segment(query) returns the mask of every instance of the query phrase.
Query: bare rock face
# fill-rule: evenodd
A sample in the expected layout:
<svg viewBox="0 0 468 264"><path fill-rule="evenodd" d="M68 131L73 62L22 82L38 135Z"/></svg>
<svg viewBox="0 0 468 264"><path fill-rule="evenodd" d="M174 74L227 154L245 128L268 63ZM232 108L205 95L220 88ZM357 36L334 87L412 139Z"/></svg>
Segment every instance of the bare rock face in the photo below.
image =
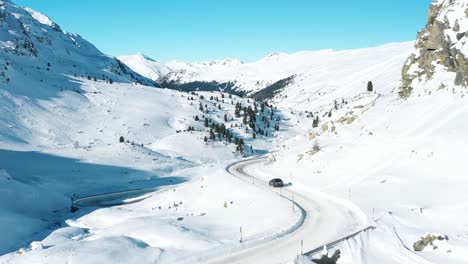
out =
<svg viewBox="0 0 468 264"><path fill-rule="evenodd" d="M430 80L438 69L456 73L456 77L454 81L454 85L468 86L468 0L435 0L430 7L428 22L423 30L418 33L417 40L415 45L416 51L409 57L402 70L402 81L399 93L401 97L408 97L411 93L413 89L412 85L415 81Z"/></svg>

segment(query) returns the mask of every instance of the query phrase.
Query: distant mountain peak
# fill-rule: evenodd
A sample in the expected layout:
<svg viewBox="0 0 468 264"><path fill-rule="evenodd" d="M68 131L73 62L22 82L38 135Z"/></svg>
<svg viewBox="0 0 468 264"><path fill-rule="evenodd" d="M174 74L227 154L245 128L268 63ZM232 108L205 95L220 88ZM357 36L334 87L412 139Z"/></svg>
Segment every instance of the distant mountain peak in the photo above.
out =
<svg viewBox="0 0 468 264"><path fill-rule="evenodd" d="M118 57L118 59L128 66L129 68L145 77L150 79L156 81L164 77L172 71L169 67L165 65L142 53L138 53L133 55L127 55Z"/></svg>
<svg viewBox="0 0 468 264"><path fill-rule="evenodd" d="M134 56L140 59L149 61L154 62L158 62L158 61L147 55L143 53L138 53L134 55L133 55ZM131 55L128 56L133 56Z"/></svg>
<svg viewBox="0 0 468 264"><path fill-rule="evenodd" d="M57 30L61 30L60 26L53 21L47 16L30 8L24 8L36 21L44 25L50 26L51 27Z"/></svg>
<svg viewBox="0 0 468 264"><path fill-rule="evenodd" d="M0 83L4 84L7 89L29 95L32 86L44 88L44 94L46 89L61 89L70 88L72 85L63 85L70 82L70 76L77 78L86 78L98 81L127 82L137 82L149 85L156 85L155 83L133 71L118 60L102 53L91 43L87 41L77 34L62 31L59 25L46 16L30 8L23 8L10 1L0 1L0 63L4 63L9 66L0 70ZM35 85L25 85L28 81ZM19 74L25 74L20 79Z"/></svg>

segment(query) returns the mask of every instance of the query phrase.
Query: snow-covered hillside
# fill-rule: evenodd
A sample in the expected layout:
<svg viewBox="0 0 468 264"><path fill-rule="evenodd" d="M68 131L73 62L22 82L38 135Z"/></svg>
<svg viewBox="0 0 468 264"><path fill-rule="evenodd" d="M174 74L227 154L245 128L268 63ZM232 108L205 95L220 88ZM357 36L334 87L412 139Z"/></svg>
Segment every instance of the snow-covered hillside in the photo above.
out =
<svg viewBox="0 0 468 264"><path fill-rule="evenodd" d="M219 93L186 93L154 88L154 82L134 72L119 61L101 53L94 46L77 35L63 32L60 27L45 16L30 9L20 8L10 1L0 1L0 60L3 64L0 83L0 231L2 235L0 242L0 263L20 263L24 262L57 263L79 259L80 263L153 263L157 257L167 263L194 252L228 250L239 245L239 226L243 227L244 241L251 242L263 240L296 225L301 213L282 215L279 210L290 209L289 202L270 192L259 192L256 188L229 175L224 169L228 162L245 154L264 153L273 146L274 127L282 121L276 121L278 113L266 106L261 114L252 100ZM124 205L110 209L84 208L74 213L70 212L72 199L92 195L134 189L147 189L151 198L134 205ZM251 131L254 123L259 130ZM254 114L259 120L250 121ZM144 86L136 82L152 85Z"/></svg>
<svg viewBox="0 0 468 264"><path fill-rule="evenodd" d="M172 70L163 64L156 61L142 54L137 54L135 55L121 56L117 58L134 71L137 72L143 76L157 82L161 78L169 74Z"/></svg>
<svg viewBox="0 0 468 264"><path fill-rule="evenodd" d="M272 54L258 61L251 63L244 63L236 59L230 59L197 63L187 63L176 61L169 62L165 65L171 69L161 80L163 86L174 88L181 86L189 87L193 90L200 89L223 89L237 93L255 94L259 97L273 97L277 95L278 99L294 105L300 104L304 107L319 94L327 95L333 94L337 87L345 85L349 87L348 94L334 94L333 96L344 96L354 93L366 85L367 81L371 80L375 81L381 91L387 91L400 79L401 65L413 49L413 43L395 43L379 47L356 50L340 51L325 50L321 51L305 51L292 54L278 53ZM149 71L153 62L149 59L135 55L138 59L124 60L131 68L145 76L150 76ZM161 65L157 64L152 75L161 77ZM281 81L290 78L290 80L279 85L274 85Z"/></svg>
<svg viewBox="0 0 468 264"><path fill-rule="evenodd" d="M97 82L85 80L80 82L81 93L66 91L58 93L56 98L37 100L9 94L18 105L2 104L4 111L8 110L16 114L16 118L1 124L0 131L8 136L0 139L0 229L4 235L0 241L1 254L24 248L0 258L1 263L24 263L34 261L62 264L64 258L81 259L81 263L94 263L98 260L115 263L152 263L156 257L168 264L180 256L205 251L226 250L237 245L239 225L243 227L245 241L257 241L295 225L301 215L281 214L281 210L290 209L290 204L273 193L265 192L259 193L257 188L229 176L223 169L227 162L239 156L234 144L219 140L203 139L210 135L201 118L198 122L196 117L204 115L214 123L225 124L234 136L244 138L247 146L260 150L272 145L269 138L260 136L254 141L241 125L243 120L234 116L235 103L249 104L246 99L232 97L228 101L209 99L223 96L216 93L195 95L131 84ZM80 210L76 213L70 213L70 198L140 188L152 189L152 198L136 204L94 211L94 208ZM32 240L44 240L40 242L26 247ZM153 193L170 187L167 192ZM205 110L198 110L201 102ZM257 221L271 217L269 221ZM115 250L122 253L115 256Z"/></svg>
<svg viewBox="0 0 468 264"><path fill-rule="evenodd" d="M464 120L468 113L468 91L461 80L466 72L463 67L468 60L462 53L465 48L463 37L453 38L466 22L466 0L434 1L431 9L428 26L419 35L416 44L417 49L403 68L403 85L412 84L403 94L397 83L388 83L385 89L376 88L377 92L356 92L344 97L342 101L336 96L336 104L329 100L318 100L307 108L289 109L290 105L297 105L301 96L307 98L306 92L296 99L296 103L288 104L287 118L302 135L287 139L278 152L271 155L269 161L255 169L268 178L275 174L310 192L322 192L350 200L364 210L369 217L374 220L375 230L346 241L339 246L329 250L330 256L338 247L341 251L340 263L466 263L468 248L467 221L468 197L464 187L468 185L466 161L468 137ZM337 90L345 94L349 92L347 85L340 85ZM408 73L416 75L408 79ZM443 30L432 28L443 26ZM317 125L312 121L318 117Z"/></svg>

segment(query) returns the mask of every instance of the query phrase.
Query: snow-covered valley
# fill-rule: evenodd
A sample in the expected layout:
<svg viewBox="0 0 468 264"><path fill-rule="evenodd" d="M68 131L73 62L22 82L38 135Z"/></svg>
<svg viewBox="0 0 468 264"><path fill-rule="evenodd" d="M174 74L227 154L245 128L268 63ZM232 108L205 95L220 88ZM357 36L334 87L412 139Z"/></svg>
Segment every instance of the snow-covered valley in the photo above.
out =
<svg viewBox="0 0 468 264"><path fill-rule="evenodd" d="M378 47L344 51L306 51L293 54L273 54L257 62L244 63L236 59L196 63L176 62L160 63L143 55L110 58L78 35L66 32L44 15L5 0L0 3L0 149L0 263L321 263L340 250L336 263L465 263L468 256L468 196L465 189L468 185L466 159L468 155L465 118L468 114L468 94L464 72L466 36L459 34L466 29L467 0L434 1L427 26L415 42L390 44ZM287 184L283 189L267 186L272 178L280 178ZM322 252L299 256L317 248ZM340 239L331 248L323 246Z"/></svg>

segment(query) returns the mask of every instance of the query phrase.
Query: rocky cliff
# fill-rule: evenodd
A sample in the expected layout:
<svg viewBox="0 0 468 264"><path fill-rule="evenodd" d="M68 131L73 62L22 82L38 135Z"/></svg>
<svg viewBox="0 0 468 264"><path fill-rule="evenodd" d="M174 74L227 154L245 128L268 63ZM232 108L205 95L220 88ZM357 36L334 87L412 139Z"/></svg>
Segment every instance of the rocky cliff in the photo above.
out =
<svg viewBox="0 0 468 264"><path fill-rule="evenodd" d="M456 74L454 84L460 86L468 86L468 47L467 43L468 31L468 0L435 0L430 6L428 22L423 30L418 33L416 44L416 51L409 57L402 70L402 82L399 94L403 97L408 97L414 88L414 83L432 79L435 73L440 69L447 72L452 72Z"/></svg>

